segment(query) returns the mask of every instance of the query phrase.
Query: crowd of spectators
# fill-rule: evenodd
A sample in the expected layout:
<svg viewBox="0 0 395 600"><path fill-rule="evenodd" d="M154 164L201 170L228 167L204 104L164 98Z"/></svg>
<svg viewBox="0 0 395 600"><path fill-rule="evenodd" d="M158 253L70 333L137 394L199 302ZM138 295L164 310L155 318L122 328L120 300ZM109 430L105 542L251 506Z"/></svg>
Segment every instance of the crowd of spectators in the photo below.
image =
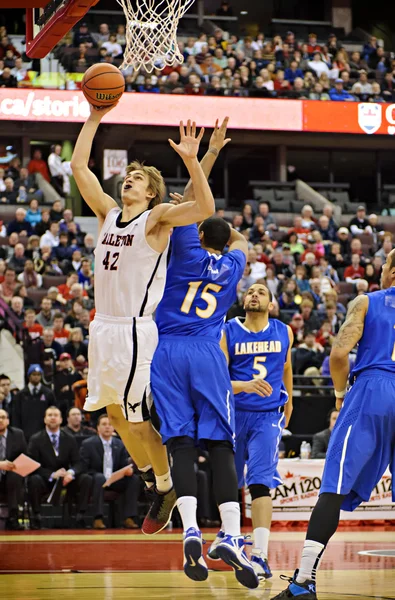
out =
<svg viewBox="0 0 395 600"><path fill-rule="evenodd" d="M150 75L142 69L136 74L131 67L124 71L127 92L162 93L221 96L298 98L314 100L392 102L394 98L395 80L395 62L374 35L359 50L348 53L334 32L325 40L318 40L316 33L311 33L306 40L298 40L290 30L284 36L276 35L271 39L260 33L254 37L249 36L239 37L216 27L210 35L203 33L179 40L179 46L184 58L183 64L157 69ZM87 23L82 22L76 29L65 36L55 49L55 54L67 72L82 75L68 85L79 85L84 72L94 63L102 62L121 66L126 42L125 27L122 23L112 31L107 23L102 23L96 31L90 31ZM4 29L0 34L0 87L24 87L33 85L29 72L29 65L24 62ZM231 7L224 2L220 10L231 16Z"/></svg>

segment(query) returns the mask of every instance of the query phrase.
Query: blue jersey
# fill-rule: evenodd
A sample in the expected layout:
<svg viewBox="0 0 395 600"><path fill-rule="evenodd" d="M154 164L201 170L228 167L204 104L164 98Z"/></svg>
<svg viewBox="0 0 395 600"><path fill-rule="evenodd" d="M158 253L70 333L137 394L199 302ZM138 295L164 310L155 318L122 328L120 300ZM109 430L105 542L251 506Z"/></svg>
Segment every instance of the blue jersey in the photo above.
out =
<svg viewBox="0 0 395 600"><path fill-rule="evenodd" d="M167 274L167 279L164 294L156 312L156 321L160 336L201 336L219 341L225 318L227 312L236 299L237 285L243 274L246 262L246 258L243 252L236 250L232 251L225 255L211 254L201 247L197 226L192 225L175 228L171 238L172 244L172 252Z"/></svg>
<svg viewBox="0 0 395 600"><path fill-rule="evenodd" d="M352 375L356 375L368 369L379 369L395 373L395 288L391 287L387 289L368 294L369 303L364 325L364 331L358 346L357 356L354 367L352 370Z"/></svg>
<svg viewBox="0 0 395 600"><path fill-rule="evenodd" d="M289 336L287 326L278 320L270 319L266 328L259 332L253 332L246 328L239 316L225 324L225 329L229 358L229 368L231 381L249 381L254 378L264 379L274 388L270 397L262 397L256 394L242 392L234 396L236 410L251 411L269 411L277 409L287 403L288 397L283 381L283 373L289 347Z"/></svg>

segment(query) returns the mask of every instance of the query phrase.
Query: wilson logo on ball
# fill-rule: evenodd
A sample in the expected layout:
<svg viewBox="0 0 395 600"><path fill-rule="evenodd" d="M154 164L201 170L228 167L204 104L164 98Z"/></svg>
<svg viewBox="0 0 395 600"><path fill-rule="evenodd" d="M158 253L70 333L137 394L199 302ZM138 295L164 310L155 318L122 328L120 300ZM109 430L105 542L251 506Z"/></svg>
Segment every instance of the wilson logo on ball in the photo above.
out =
<svg viewBox="0 0 395 600"><path fill-rule="evenodd" d="M115 100L119 98L122 94L122 92L117 94L108 94L97 92L96 93L96 99L101 100Z"/></svg>

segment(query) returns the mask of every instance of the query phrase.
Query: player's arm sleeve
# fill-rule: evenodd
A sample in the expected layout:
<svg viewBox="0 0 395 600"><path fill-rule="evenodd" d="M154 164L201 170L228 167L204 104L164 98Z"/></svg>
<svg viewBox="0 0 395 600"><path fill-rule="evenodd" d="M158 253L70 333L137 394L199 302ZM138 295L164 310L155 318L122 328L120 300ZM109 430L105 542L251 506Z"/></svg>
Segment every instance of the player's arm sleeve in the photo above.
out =
<svg viewBox="0 0 395 600"><path fill-rule="evenodd" d="M243 275L247 260L245 253L241 250L237 249L233 249L225 255L225 260L228 264L232 272L232 274L236 282L240 281Z"/></svg>
<svg viewBox="0 0 395 600"><path fill-rule="evenodd" d="M198 229L196 224L174 228L171 238L172 250L172 254L184 258L188 261L188 255L192 252L201 252L202 250L199 237Z"/></svg>
<svg viewBox="0 0 395 600"><path fill-rule="evenodd" d="M330 371L335 390L339 392L337 398L341 399L346 387L349 374L349 354L362 337L364 329L364 322L368 308L369 300L367 295L358 296L350 303L346 319L339 331L332 345L330 356Z"/></svg>
<svg viewBox="0 0 395 600"><path fill-rule="evenodd" d="M288 427L289 422L292 414L293 406L293 375L291 355L291 351L293 343L294 338L292 330L288 325L287 327L289 340L289 344L288 348L286 361L284 367L283 378L283 382L285 387L288 394L288 400L284 407L285 423L285 427Z"/></svg>
<svg viewBox="0 0 395 600"><path fill-rule="evenodd" d="M224 354L228 365L229 365L229 355L227 343L226 329L223 329L221 338L220 343L221 350L222 350Z"/></svg>

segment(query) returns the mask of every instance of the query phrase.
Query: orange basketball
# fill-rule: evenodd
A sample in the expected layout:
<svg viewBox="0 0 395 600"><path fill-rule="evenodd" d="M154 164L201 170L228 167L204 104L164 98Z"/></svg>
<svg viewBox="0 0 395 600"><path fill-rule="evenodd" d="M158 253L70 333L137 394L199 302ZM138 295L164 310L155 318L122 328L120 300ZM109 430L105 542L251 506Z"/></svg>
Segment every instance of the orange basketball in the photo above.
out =
<svg viewBox="0 0 395 600"><path fill-rule="evenodd" d="M82 82L82 90L89 103L96 107L107 107L117 102L124 92L125 86L125 81L123 76L119 69L113 65L105 63L99 63L91 66L85 73Z"/></svg>

